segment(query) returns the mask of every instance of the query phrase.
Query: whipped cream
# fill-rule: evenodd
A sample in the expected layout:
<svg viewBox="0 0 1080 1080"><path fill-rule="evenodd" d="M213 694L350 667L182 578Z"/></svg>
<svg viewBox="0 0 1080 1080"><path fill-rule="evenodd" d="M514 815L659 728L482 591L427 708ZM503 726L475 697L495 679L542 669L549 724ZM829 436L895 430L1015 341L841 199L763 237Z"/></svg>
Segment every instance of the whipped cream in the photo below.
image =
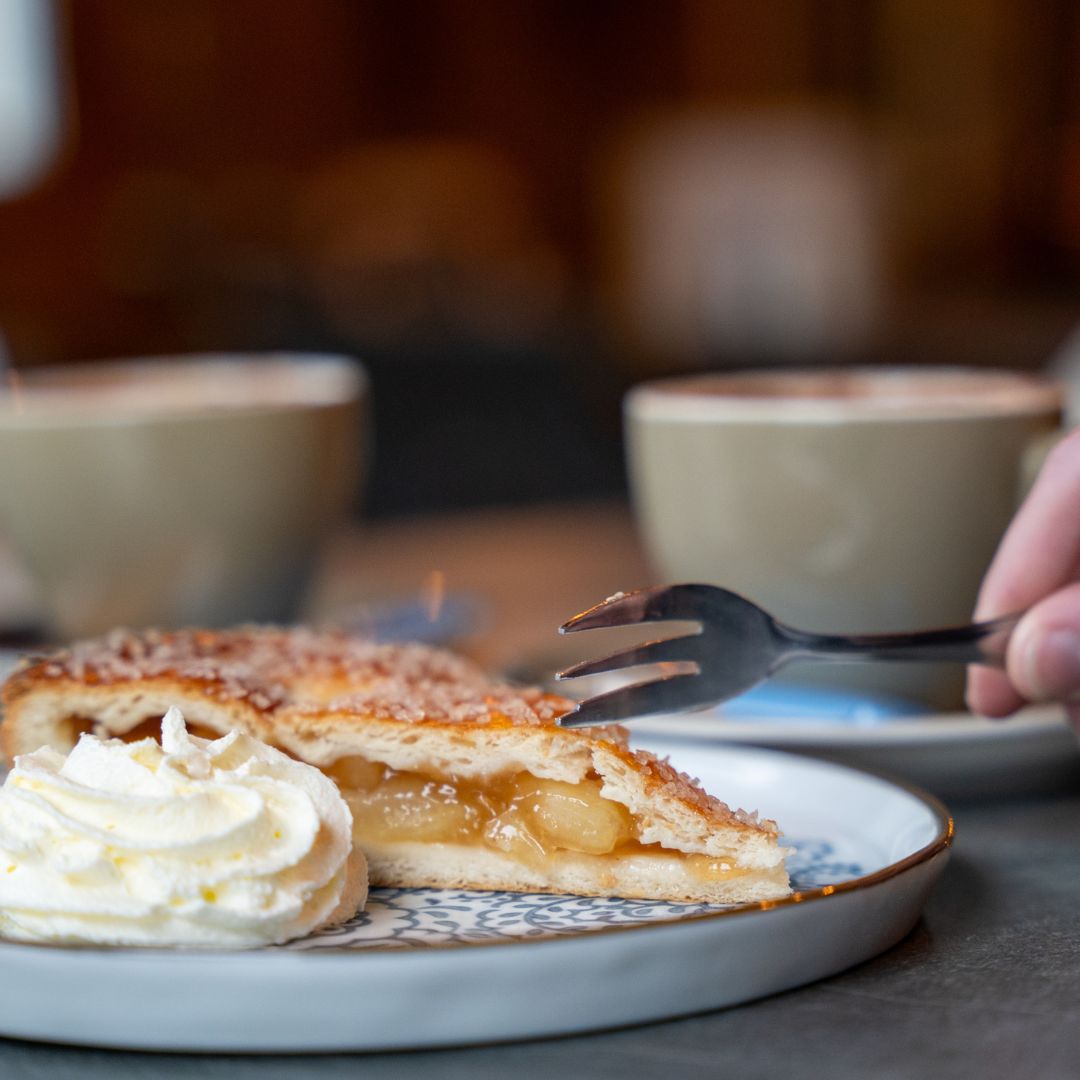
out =
<svg viewBox="0 0 1080 1080"><path fill-rule="evenodd" d="M129 743L84 734L67 758L48 747L17 758L0 792L0 936L23 941L146 946L245 947L281 943L352 914L365 898L364 863L358 850L352 857L351 815L335 784L318 770L237 731L213 742L188 735L181 712L173 708L163 717L161 746L151 738Z"/></svg>

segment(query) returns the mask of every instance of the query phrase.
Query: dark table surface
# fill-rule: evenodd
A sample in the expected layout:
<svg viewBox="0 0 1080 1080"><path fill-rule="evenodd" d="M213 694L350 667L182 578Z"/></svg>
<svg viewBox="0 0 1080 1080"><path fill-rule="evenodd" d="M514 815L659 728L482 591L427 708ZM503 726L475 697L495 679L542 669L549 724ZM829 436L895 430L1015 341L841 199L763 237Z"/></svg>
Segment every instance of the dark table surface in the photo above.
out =
<svg viewBox="0 0 1080 1080"><path fill-rule="evenodd" d="M953 805L958 835L952 859L915 930L894 949L837 977L738 1008L626 1030L509 1045L399 1054L250 1057L158 1055L99 1051L0 1040L0 1077L7 1080L186 1077L257 1077L263 1080L291 1077L439 1078L481 1080L513 1076L670 1078L674 1076L789 1077L829 1075L830 1080L907 1077L962 1078L1080 1077L1080 789L1059 794Z"/></svg>
<svg viewBox="0 0 1080 1080"><path fill-rule="evenodd" d="M895 1078L1080 1078L1080 781L1075 791L950 805L958 827L953 856L913 933L891 951L839 976L739 1008L626 1030L509 1045L398 1054L249 1057L156 1055L37 1045L0 1039L0 1080L140 1080L160 1077L338 1078L490 1078L548 1076L562 1080L581 1078L764 1077ZM341 606L415 591L434 550L452 587L473 590L490 604L490 631L470 642L475 656L495 670L560 644L552 629L569 614L630 583L648 580L624 507L616 505L515 511L382 526L345 539L331 557L313 604L316 614L332 614ZM551 667L568 658L550 653Z"/></svg>

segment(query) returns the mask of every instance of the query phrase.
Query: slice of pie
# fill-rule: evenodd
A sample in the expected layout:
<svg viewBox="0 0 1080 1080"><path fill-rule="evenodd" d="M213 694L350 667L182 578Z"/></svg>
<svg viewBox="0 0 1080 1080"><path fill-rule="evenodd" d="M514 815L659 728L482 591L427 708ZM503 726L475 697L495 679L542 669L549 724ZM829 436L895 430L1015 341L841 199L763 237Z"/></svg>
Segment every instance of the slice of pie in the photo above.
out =
<svg viewBox="0 0 1080 1080"><path fill-rule="evenodd" d="M790 890L776 823L727 806L653 754L629 748L624 728L563 729L556 720L572 704L558 696L495 682L473 663L448 652L417 645L376 645L333 633L248 627L230 631L120 632L24 663L4 684L0 745L8 759L46 744L67 752L83 730L129 740L155 734L169 705L180 707L193 734L216 737L236 727L320 768L336 780L353 812L355 838L367 857L372 885L455 887L722 903L759 901L785 896Z"/></svg>

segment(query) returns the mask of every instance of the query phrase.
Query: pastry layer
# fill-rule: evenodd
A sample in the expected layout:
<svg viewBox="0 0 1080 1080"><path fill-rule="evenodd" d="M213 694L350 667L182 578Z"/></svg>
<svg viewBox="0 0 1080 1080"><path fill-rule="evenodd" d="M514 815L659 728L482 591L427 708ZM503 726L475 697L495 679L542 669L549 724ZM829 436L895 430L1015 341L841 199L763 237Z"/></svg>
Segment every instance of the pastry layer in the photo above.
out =
<svg viewBox="0 0 1080 1080"><path fill-rule="evenodd" d="M708 796L697 783L649 753L629 749L624 729L563 729L556 720L572 703L556 696L500 684L462 657L421 646L382 646L309 630L248 629L112 635L24 665L2 688L6 715L0 741L8 758L46 744L67 751L82 730L127 738L142 736L171 704L182 709L194 734L219 735L238 728L334 775L354 810L357 839L369 860L372 883L403 886L430 884L716 902L769 899L789 892L776 825Z"/></svg>

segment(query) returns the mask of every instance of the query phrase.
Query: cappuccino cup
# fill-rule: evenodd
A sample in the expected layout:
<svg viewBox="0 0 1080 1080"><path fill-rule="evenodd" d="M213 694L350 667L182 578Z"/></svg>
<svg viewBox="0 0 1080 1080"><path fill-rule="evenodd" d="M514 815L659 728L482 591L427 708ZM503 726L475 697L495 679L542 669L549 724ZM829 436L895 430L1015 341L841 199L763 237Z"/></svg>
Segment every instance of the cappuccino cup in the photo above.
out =
<svg viewBox="0 0 1080 1080"><path fill-rule="evenodd" d="M1057 384L1039 377L1010 371L940 368L859 368L712 374L650 382L631 389L624 403L627 462L635 514L647 553L661 581L711 583L737 591L799 629L830 633L900 632L968 622L982 577L1060 418L1063 394ZM792 664L783 671L786 681L907 699L915 709L951 710L962 705L963 672L958 665L880 663Z"/></svg>

